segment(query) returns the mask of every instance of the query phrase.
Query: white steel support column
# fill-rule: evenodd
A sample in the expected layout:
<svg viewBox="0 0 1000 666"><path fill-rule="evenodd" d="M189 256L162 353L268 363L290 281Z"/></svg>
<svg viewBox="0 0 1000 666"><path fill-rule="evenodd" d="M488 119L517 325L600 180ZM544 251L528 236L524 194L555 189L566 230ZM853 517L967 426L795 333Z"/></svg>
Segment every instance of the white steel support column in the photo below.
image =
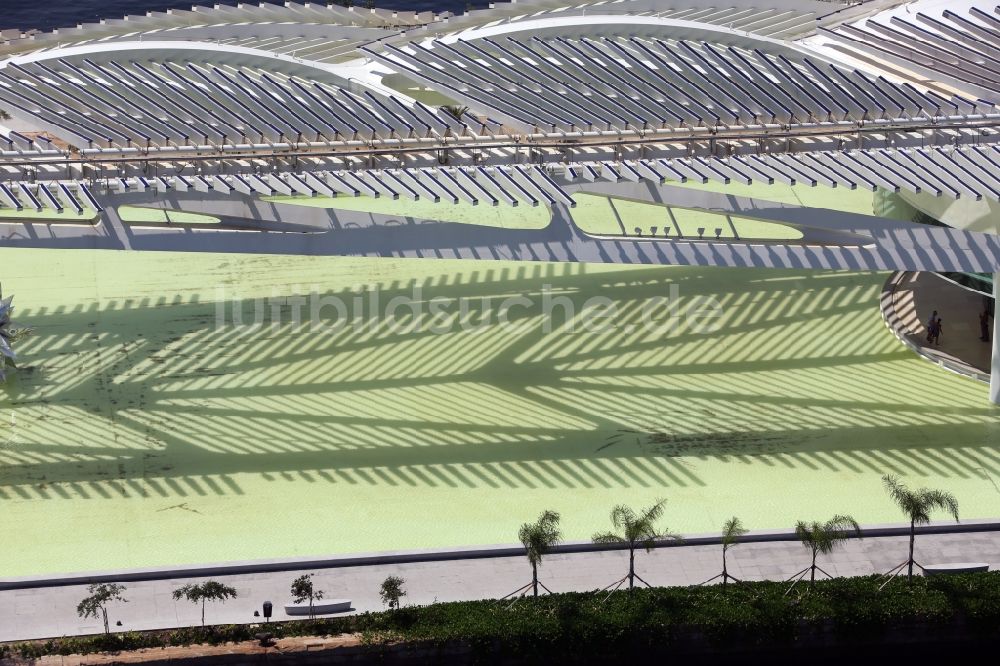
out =
<svg viewBox="0 0 1000 666"><path fill-rule="evenodd" d="M996 271L993 276L994 316L992 338L991 372L990 389L990 401L994 404L1000 405L1000 334L997 333L996 326L996 304L1000 299L1000 271Z"/></svg>

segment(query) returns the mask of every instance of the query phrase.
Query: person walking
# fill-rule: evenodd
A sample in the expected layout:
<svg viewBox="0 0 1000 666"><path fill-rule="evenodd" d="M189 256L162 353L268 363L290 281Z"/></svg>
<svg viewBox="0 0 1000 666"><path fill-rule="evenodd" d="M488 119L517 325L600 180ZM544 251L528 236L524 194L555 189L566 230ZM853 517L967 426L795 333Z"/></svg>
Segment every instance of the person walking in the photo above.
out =
<svg viewBox="0 0 1000 666"><path fill-rule="evenodd" d="M930 343L933 341L933 332L938 316L938 311L934 310L928 321L926 325L927 333L927 342Z"/></svg>
<svg viewBox="0 0 1000 666"><path fill-rule="evenodd" d="M988 310L984 310L979 317L981 335L980 340L984 342L990 342L989 315Z"/></svg>
<svg viewBox="0 0 1000 666"><path fill-rule="evenodd" d="M939 338L943 331L943 326L941 318L937 318L933 325L932 334L932 341L934 345L940 346L940 342Z"/></svg>

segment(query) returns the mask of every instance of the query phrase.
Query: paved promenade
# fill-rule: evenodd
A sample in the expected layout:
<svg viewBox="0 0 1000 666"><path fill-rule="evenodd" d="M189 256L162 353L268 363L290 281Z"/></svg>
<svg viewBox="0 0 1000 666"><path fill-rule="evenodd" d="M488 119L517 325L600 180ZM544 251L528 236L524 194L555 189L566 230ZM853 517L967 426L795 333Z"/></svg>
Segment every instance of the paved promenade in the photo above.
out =
<svg viewBox="0 0 1000 666"><path fill-rule="evenodd" d="M329 598L351 598L357 612L382 609L378 596L379 583L391 573L405 578L406 603L413 604L500 597L530 581L530 568L523 556L487 558L264 573L212 577L235 587L240 597L225 604L209 604L205 615L208 623L253 622L253 613L265 599L275 604L275 619L286 619L281 605L289 601L288 587L297 575L315 571L314 583ZM0 591L0 641L96 633L102 629L97 621L78 619L74 607L86 594L86 585L64 586ZM199 624L200 608L190 603L173 601L172 590L194 579L169 579L127 583L126 603L111 607L109 617L118 630L166 628ZM590 590L603 587L627 573L627 553L619 550L551 555L544 560L539 579L555 592ZM721 570L721 547L715 544L663 548L637 555L637 573L653 585L680 585L701 583ZM729 570L737 578L783 580L808 565L808 552L796 541L744 543L730 551ZM917 561L922 563L989 562L992 570L1000 568L1000 531L951 534L924 534L917 538ZM889 570L906 558L907 538L894 536L852 540L830 557L820 558L819 564L834 576L864 575Z"/></svg>
<svg viewBox="0 0 1000 666"><path fill-rule="evenodd" d="M895 274L890 301L883 300L883 309L890 304L892 309L887 315L896 334L917 352L935 362L966 375L988 381L991 361L991 343L980 340L979 316L985 306L985 299L983 295L961 287L933 273L925 272ZM928 344L926 324L934 310L938 312L943 324L943 332L937 345ZM990 331L992 335L995 322L990 318Z"/></svg>

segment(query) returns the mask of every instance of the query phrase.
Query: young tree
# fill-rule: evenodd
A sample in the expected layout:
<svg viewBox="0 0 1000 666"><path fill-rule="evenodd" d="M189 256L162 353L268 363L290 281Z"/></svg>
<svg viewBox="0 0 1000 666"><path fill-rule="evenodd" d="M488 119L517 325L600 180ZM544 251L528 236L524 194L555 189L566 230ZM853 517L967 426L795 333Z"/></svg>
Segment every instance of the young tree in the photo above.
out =
<svg viewBox="0 0 1000 666"><path fill-rule="evenodd" d="M557 512L545 510L534 523L524 523L519 530L519 539L525 548L527 558L532 568L532 584L533 596L538 597L538 567L541 563L543 556L549 552L553 546L561 540L562 536L559 526L560 516Z"/></svg>
<svg viewBox="0 0 1000 666"><path fill-rule="evenodd" d="M305 574L295 579L291 586L291 594L293 595L295 603L301 603L308 599L309 603L309 615L310 619L314 618L314 602L323 599L324 592L320 590L315 589L312 579L313 574Z"/></svg>
<svg viewBox="0 0 1000 666"><path fill-rule="evenodd" d="M725 521L722 530L722 561L723 567L721 573L707 580L703 585L721 577L723 586L726 586L729 579L739 582L740 581L728 573L727 562L727 553L729 548L738 544L740 537L744 536L748 531L742 524L739 518L735 516Z"/></svg>
<svg viewBox="0 0 1000 666"><path fill-rule="evenodd" d="M860 537L861 533L859 525L850 515L836 515L824 523L798 521L795 528L796 535L805 547L809 548L811 552L811 565L793 576L796 580L792 587L806 572L810 572L810 590L814 587L816 570L832 577L816 564L818 554L830 554L853 534Z"/></svg>
<svg viewBox="0 0 1000 666"><path fill-rule="evenodd" d="M615 532L605 532L593 534L592 541L599 544L625 544L629 552L629 569L627 575L613 584L615 589L627 580L629 589L633 589L636 578L648 586L647 582L635 574L634 561L636 547L643 547L647 552L653 549L658 539L670 539L681 541L680 537L665 531L659 531L655 524L662 515L666 500L660 498L653 505L638 512L625 505L614 506L610 516Z"/></svg>
<svg viewBox="0 0 1000 666"><path fill-rule="evenodd" d="M110 634L110 627L107 612L107 605L111 602L127 603L126 599L122 596L126 589L123 585L112 583L110 584L93 584L88 587L89 596L83 599L77 606L77 613L82 618L102 618L104 626L105 634Z"/></svg>
<svg viewBox="0 0 1000 666"><path fill-rule="evenodd" d="M237 598L237 591L233 587L214 581L207 581L199 584L190 583L173 591L173 599L178 600L183 598L193 603L201 603L201 624L205 627L205 605L207 601L218 601L225 602L228 598Z"/></svg>
<svg viewBox="0 0 1000 666"><path fill-rule="evenodd" d="M942 510L948 512L958 523L959 519L957 499L950 493L945 491L923 488L914 491L909 489L896 477L892 475L884 475L882 481L891 498L909 519L910 523L909 553L907 561L897 567L891 572L893 576L906 565L908 569L908 580L912 580L914 564L915 526L924 525L930 523L930 514L935 510Z"/></svg>
<svg viewBox="0 0 1000 666"><path fill-rule="evenodd" d="M398 610L400 606L400 601L403 596L407 596L403 587L404 581L401 577L390 575L382 582L379 593L382 601L390 610Z"/></svg>

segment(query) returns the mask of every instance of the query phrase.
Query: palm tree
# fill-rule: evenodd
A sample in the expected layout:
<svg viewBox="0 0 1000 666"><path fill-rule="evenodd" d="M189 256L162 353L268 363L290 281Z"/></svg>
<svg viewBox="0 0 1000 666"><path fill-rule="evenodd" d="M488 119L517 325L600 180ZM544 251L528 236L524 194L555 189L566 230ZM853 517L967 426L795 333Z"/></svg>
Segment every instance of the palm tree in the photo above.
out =
<svg viewBox="0 0 1000 666"><path fill-rule="evenodd" d="M441 107L441 110L447 113L457 120L461 120L464 115L469 111L470 107L456 104L451 105L445 105Z"/></svg>
<svg viewBox="0 0 1000 666"><path fill-rule="evenodd" d="M736 583L741 581L728 573L727 564L727 552L729 548L738 544L740 537L744 536L748 531L743 525L739 518L734 516L725 522L722 529L722 560L723 568L721 573L709 579L702 584L706 584L716 579L721 578L723 587L727 584L728 579L733 579Z"/></svg>
<svg viewBox="0 0 1000 666"><path fill-rule="evenodd" d="M796 579L792 587L808 572L810 576L810 590L814 587L816 570L820 571L828 577L833 577L816 564L818 554L830 554L853 534L860 537L861 533L859 525L850 515L836 515L824 523L814 521L810 523L798 521L795 528L795 534L802 544L811 550L811 565L794 575L789 580Z"/></svg>
<svg viewBox="0 0 1000 666"><path fill-rule="evenodd" d="M530 585L533 591L533 596L538 597L538 567L541 563L543 557L562 537L559 527L560 515L555 512L546 510L539 517L536 522L523 524L519 531L519 538L525 549L527 558L532 568L532 581ZM518 589L518 592L525 589L528 585ZM543 584L542 587L551 593Z"/></svg>
<svg viewBox="0 0 1000 666"><path fill-rule="evenodd" d="M630 591L634 587L634 582L637 578L649 587L648 583L635 574L634 561L636 548L642 546L647 552L654 548L657 540L670 539L681 541L680 537L666 531L660 532L656 527L655 523L662 515L666 500L661 498L651 506L637 513L628 506L620 505L614 507L610 516L615 532L605 532L593 534L592 541L597 544L625 544L629 552L629 570L626 576L608 586L617 589L627 580Z"/></svg>
<svg viewBox="0 0 1000 666"><path fill-rule="evenodd" d="M882 479L884 486L892 499L910 520L909 555L907 561L889 572L893 577L901 571L904 566L908 566L908 580L912 580L914 565L921 567L914 561L915 529L917 525L927 525L930 521L930 513L935 510L943 510L948 512L958 523L959 519L957 499L951 493L939 490L923 488L914 491L907 488L895 475L885 475Z"/></svg>
<svg viewBox="0 0 1000 666"><path fill-rule="evenodd" d="M11 316L14 307L12 303L13 296L4 299L2 295L2 289L0 289L0 383L6 380L5 367L16 367L16 355L11 345L22 337L30 333L30 329L24 328L15 328L11 320Z"/></svg>

